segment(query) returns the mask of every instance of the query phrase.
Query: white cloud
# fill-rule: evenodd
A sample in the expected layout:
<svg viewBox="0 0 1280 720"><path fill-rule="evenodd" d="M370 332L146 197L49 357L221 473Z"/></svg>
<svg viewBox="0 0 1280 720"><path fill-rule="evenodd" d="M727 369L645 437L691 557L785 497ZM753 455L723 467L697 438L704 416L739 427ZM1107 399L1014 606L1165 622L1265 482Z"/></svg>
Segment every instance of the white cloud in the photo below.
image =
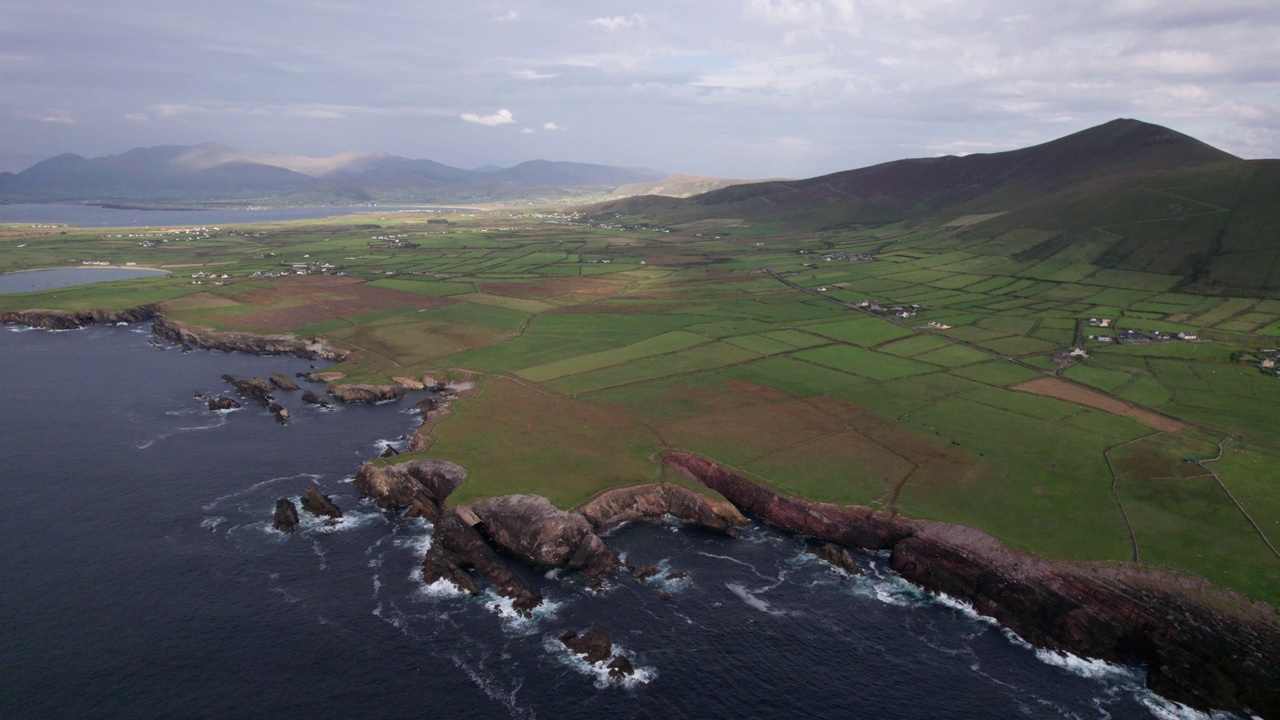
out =
<svg viewBox="0 0 1280 720"><path fill-rule="evenodd" d="M647 22L643 15L636 13L626 16L601 17L590 20L589 25L602 28L612 32L624 28L630 28L634 27L643 29L647 27Z"/></svg>
<svg viewBox="0 0 1280 720"><path fill-rule="evenodd" d="M69 116L59 114L61 115L44 115L39 118L41 122L47 123L69 125L75 124L75 121Z"/></svg>
<svg viewBox="0 0 1280 720"><path fill-rule="evenodd" d="M558 76L558 73L545 73L534 70L515 70L510 73L515 77L527 80L540 80L553 78Z"/></svg>
<svg viewBox="0 0 1280 720"><path fill-rule="evenodd" d="M565 129L553 122L546 122L543 126L543 130L552 131L562 130Z"/></svg>
<svg viewBox="0 0 1280 720"><path fill-rule="evenodd" d="M509 10L504 14L493 17L494 22L512 22L518 20L519 16L518 12L514 10Z"/></svg>
<svg viewBox="0 0 1280 720"><path fill-rule="evenodd" d="M525 127L520 130L520 134L533 134L536 132L533 128Z"/></svg>
<svg viewBox="0 0 1280 720"><path fill-rule="evenodd" d="M489 126L496 126L516 122L510 110L503 108L492 114L483 116L473 113L465 113L460 116L463 121Z"/></svg>

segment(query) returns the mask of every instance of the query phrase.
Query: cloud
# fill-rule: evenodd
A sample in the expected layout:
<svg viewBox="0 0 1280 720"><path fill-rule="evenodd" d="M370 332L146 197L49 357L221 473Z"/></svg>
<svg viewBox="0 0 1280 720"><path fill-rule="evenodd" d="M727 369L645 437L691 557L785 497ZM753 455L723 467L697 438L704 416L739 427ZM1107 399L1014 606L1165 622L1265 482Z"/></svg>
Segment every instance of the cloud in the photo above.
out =
<svg viewBox="0 0 1280 720"><path fill-rule="evenodd" d="M545 73L527 69L525 70L515 70L510 73L515 77L527 80L540 80L553 78L558 76L558 73Z"/></svg>
<svg viewBox="0 0 1280 720"><path fill-rule="evenodd" d="M543 129L549 131L556 131L565 129L552 122L547 122L543 124Z"/></svg>
<svg viewBox="0 0 1280 720"><path fill-rule="evenodd" d="M513 10L509 10L504 14L493 17L494 22L513 22L519 19L519 15L517 11Z"/></svg>
<svg viewBox="0 0 1280 720"><path fill-rule="evenodd" d="M520 134L533 134L537 131L532 128L526 127L519 130Z"/></svg>
<svg viewBox="0 0 1280 720"><path fill-rule="evenodd" d="M460 116L463 121L489 126L496 126L516 122L510 110L503 108L492 114L483 116L473 113L465 113Z"/></svg>
<svg viewBox="0 0 1280 720"><path fill-rule="evenodd" d="M647 22L643 15L636 13L626 16L599 17L589 21L589 25L602 28L611 32L621 29L634 27L643 29L647 27Z"/></svg>

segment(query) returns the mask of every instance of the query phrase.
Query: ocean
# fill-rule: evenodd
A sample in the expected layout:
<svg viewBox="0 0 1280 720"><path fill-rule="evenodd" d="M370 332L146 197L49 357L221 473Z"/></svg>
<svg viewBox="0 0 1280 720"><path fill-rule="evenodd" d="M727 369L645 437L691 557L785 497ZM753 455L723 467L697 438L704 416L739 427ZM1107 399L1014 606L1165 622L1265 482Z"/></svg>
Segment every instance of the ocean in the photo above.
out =
<svg viewBox="0 0 1280 720"><path fill-rule="evenodd" d="M867 575L848 578L805 553L803 539L758 523L739 540L676 524L633 524L611 532L605 540L638 564L654 564L689 574L681 580L613 578L596 593L572 573L524 571L548 601L528 620L491 592L476 598L421 582L419 563L432 538L431 523L392 516L359 499L351 482L359 464L414 430L413 397L380 406L345 406L326 411L302 404L296 391L275 393L293 415L283 426L256 405L218 414L193 395L229 392L220 375L249 377L308 370L305 360L179 349L153 340L146 325L57 332L6 326L0 328L0 406L4 431L0 436L0 718L663 718L1202 718L1145 690L1141 670L1037 651L956 600L926 594L889 571L884 555L858 553ZM623 683L570 654L555 638L597 624L605 627L639 672ZM332 497L347 515L333 528L307 516L294 536L273 531L270 518L277 497L298 498L311 483Z"/></svg>

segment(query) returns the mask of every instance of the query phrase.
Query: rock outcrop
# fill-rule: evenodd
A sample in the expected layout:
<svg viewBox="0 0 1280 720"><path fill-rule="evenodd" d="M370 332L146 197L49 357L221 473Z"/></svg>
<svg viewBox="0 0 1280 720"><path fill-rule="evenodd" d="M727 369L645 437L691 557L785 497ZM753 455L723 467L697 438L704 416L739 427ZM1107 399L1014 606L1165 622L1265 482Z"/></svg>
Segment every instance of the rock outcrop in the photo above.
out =
<svg viewBox="0 0 1280 720"><path fill-rule="evenodd" d="M283 374L277 372L271 374L269 377L271 384L280 389L289 391L300 389L294 380Z"/></svg>
<svg viewBox="0 0 1280 720"><path fill-rule="evenodd" d="M401 387L406 390L423 390L425 386L421 380L414 378L402 376L392 376L392 381Z"/></svg>
<svg viewBox="0 0 1280 720"><path fill-rule="evenodd" d="M267 382L259 378L255 378L251 380L239 380L229 374L223 374L222 380L232 385L241 396L254 402L265 408L270 406L273 399L270 393L270 387Z"/></svg>
<svg viewBox="0 0 1280 720"><path fill-rule="evenodd" d="M331 346L322 340L309 341L296 338L292 335L274 334L263 335L246 333L217 331L188 325L157 315L151 329L155 334L176 343L183 343L202 348L245 352L263 355L290 355L307 359L323 359L339 361L346 357L347 352Z"/></svg>
<svg viewBox="0 0 1280 720"><path fill-rule="evenodd" d="M212 411L217 411L238 409L241 407L240 403L233 399L220 395L216 397L209 399L207 403L208 409Z"/></svg>
<svg viewBox="0 0 1280 720"><path fill-rule="evenodd" d="M299 518L297 509L293 502L286 498L282 498L277 501L273 516L273 525L276 530L286 533L293 533L299 522Z"/></svg>
<svg viewBox="0 0 1280 720"><path fill-rule="evenodd" d="M560 641L572 651L582 656L590 663L600 663L609 660L608 669L611 678L620 679L635 673L634 668L629 659L622 655L614 655L612 640L608 632L598 626L594 626L580 635L569 630L560 636Z"/></svg>
<svg viewBox="0 0 1280 720"><path fill-rule="evenodd" d="M329 496L321 493L316 485L309 486L301 500L302 508L313 515L320 517L327 517L333 519L342 518L342 512Z"/></svg>
<svg viewBox="0 0 1280 720"><path fill-rule="evenodd" d="M534 495L507 495L479 501L468 506L479 522L477 529L502 549L529 564L544 567L562 567L581 570L592 577L602 577L618 566L618 555L596 535L592 526L582 514L557 509L546 497Z"/></svg>
<svg viewBox="0 0 1280 720"><path fill-rule="evenodd" d="M889 550L891 566L911 583L970 602L978 612L992 617L1035 646L1120 663L1146 665L1148 688L1159 694L1195 708L1249 712L1264 717L1280 717L1280 620L1274 608L1253 602L1198 579L1127 564L1067 564L1012 550L980 530L937 522L890 517L862 507L842 507L787 497L727 472L711 460L689 453L669 453L664 462L715 489L746 512L793 531L847 546Z"/></svg>
<svg viewBox="0 0 1280 720"><path fill-rule="evenodd" d="M315 405L326 408L330 406L328 402L318 395L309 389L305 389L302 394L302 399L304 403Z"/></svg>
<svg viewBox="0 0 1280 720"><path fill-rule="evenodd" d="M393 464L386 464L376 461L364 463L356 475L355 486L362 497L370 498L380 507L390 510L407 508L405 517L425 517L433 522L439 516L445 500L460 484L467 474L465 469L454 463L438 460L419 459Z"/></svg>
<svg viewBox="0 0 1280 720"><path fill-rule="evenodd" d="M732 534L737 528L747 524L747 519L730 503L708 497L679 486L665 483L640 485L620 488L601 493L579 507L579 511L597 531L607 530L622 523L644 519L657 520L669 515L689 523Z"/></svg>
<svg viewBox="0 0 1280 720"><path fill-rule="evenodd" d="M515 609L526 615L543 600L541 596L517 576L469 520L474 519L452 508L443 508L435 522L432 545L423 560L423 581L429 584L443 579L474 595L480 594L480 590L466 569L473 568L491 584L499 595L510 598Z"/></svg>
<svg viewBox="0 0 1280 720"><path fill-rule="evenodd" d="M833 543L822 543L808 550L811 554L833 566L851 575L857 576L862 574L862 570L857 564L850 552L845 548Z"/></svg>
<svg viewBox="0 0 1280 720"><path fill-rule="evenodd" d="M327 387L329 394L341 401L348 404L361 403L373 403L397 399L405 395L405 390L397 385L347 384L338 384L330 382Z"/></svg>
<svg viewBox="0 0 1280 720"><path fill-rule="evenodd" d="M0 312L0 323L14 323L37 328L60 330L75 329L95 324L138 323L153 319L158 315L158 308L153 305L143 305L138 307L115 311L93 310L82 310L71 312L52 310L25 310Z"/></svg>

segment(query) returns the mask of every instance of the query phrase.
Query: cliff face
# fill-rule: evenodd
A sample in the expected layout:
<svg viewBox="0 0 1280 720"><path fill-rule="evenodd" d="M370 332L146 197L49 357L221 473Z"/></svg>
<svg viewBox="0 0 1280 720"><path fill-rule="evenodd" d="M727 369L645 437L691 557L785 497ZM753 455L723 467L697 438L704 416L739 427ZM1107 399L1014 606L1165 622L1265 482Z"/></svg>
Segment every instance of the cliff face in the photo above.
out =
<svg viewBox="0 0 1280 720"><path fill-rule="evenodd" d="M331 382L327 384L327 389L330 395L345 403L374 403L398 398L403 396L405 392L403 388L397 385L345 384Z"/></svg>
<svg viewBox="0 0 1280 720"><path fill-rule="evenodd" d="M594 577L602 577L618 565L618 556L595 533L591 524L580 513L559 510L545 497L534 495L509 495L479 501L468 507L479 521L476 526L495 544L528 564L545 567L562 567L581 570Z"/></svg>
<svg viewBox="0 0 1280 720"><path fill-rule="evenodd" d="M144 322L158 316L158 308L152 304L116 311L84 310L69 312L50 310L34 310L12 311L0 313L0 323L14 323L37 328L61 330L79 328L94 324L113 324L123 322L131 323Z"/></svg>
<svg viewBox="0 0 1280 720"><path fill-rule="evenodd" d="M406 517L424 517L435 522L440 515L445 500L461 483L467 474L466 470L454 463L439 460L421 459L385 466L376 462L367 462L362 465L355 478L355 486L361 496L372 499L379 507L392 510L407 506Z"/></svg>
<svg viewBox="0 0 1280 720"><path fill-rule="evenodd" d="M321 341L310 342L298 339L290 335L259 335L236 332L224 332L189 326L157 315L152 330L157 335L176 343L183 343L202 348L245 352L264 355L290 355L307 359L317 358L338 361L342 360L348 354Z"/></svg>
<svg viewBox="0 0 1280 720"><path fill-rule="evenodd" d="M710 460L688 453L671 453L663 462L712 487L745 511L789 530L853 547L890 550L892 567L910 582L971 602L977 611L994 618L1036 646L1122 663L1144 663L1150 690L1195 708L1252 712L1265 718L1280 717L1280 620L1274 610L1213 587L1208 581L1171 575L1131 565L1072 564L1056 562L1010 549L979 530L936 522L885 517L868 508L835 506L787 497L729 473Z"/></svg>

